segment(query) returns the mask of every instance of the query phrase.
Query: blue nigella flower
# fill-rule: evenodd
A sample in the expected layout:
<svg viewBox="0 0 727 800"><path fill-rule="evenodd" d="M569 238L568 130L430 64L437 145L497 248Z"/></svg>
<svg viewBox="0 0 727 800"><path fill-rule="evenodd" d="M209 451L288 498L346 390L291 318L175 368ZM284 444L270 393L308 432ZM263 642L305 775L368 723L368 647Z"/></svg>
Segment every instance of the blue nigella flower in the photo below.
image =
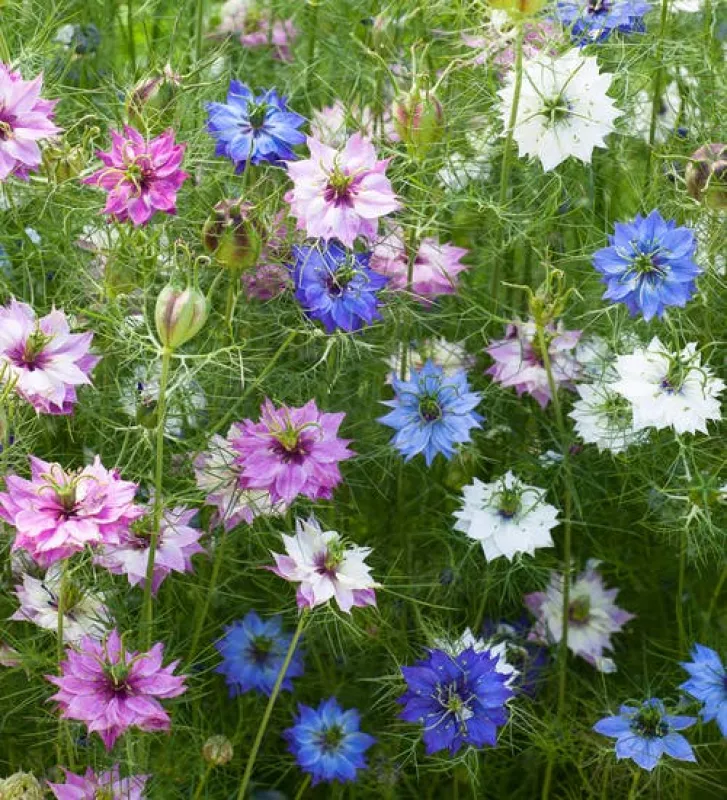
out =
<svg viewBox="0 0 727 800"><path fill-rule="evenodd" d="M643 16L651 10L651 3L643 0L558 0L556 14L559 21L571 29L571 37L575 43L582 45L605 40L615 31L623 33L641 33L645 31Z"/></svg>
<svg viewBox="0 0 727 800"><path fill-rule="evenodd" d="M357 771L367 767L365 753L375 741L374 737L360 731L360 714L354 709L344 711L334 697L321 702L317 709L299 704L299 712L295 720L295 725L283 732L291 751L303 771L311 775L313 786L324 781L352 782L356 780Z"/></svg>
<svg viewBox="0 0 727 800"><path fill-rule="evenodd" d="M226 627L226 633L215 645L223 660L216 670L225 676L231 697L251 690L270 695L292 639L292 635L283 632L281 616L275 616L263 621L255 611L250 611L244 618ZM301 676L304 672L302 651L296 649L282 684L282 689L293 690L292 679Z"/></svg>
<svg viewBox="0 0 727 800"><path fill-rule="evenodd" d="M292 268L296 298L307 315L322 322L328 334L338 329L349 332L358 330L382 317L378 310L380 303L378 293L386 284L389 279L369 269L370 254L350 252L337 242L319 243L313 245L297 246L292 247L295 262Z"/></svg>
<svg viewBox="0 0 727 800"><path fill-rule="evenodd" d="M683 307L696 291L695 279L702 271L693 260L696 244L693 232L685 227L677 227L675 221L667 221L655 210L645 218L637 215L631 223L616 223L613 236L609 236L610 246L599 250L593 256L594 267L602 274L607 289L602 298L625 303L632 316L640 312L647 322L655 316L661 317L667 306Z"/></svg>
<svg viewBox="0 0 727 800"><path fill-rule="evenodd" d="M666 715L663 701L656 699L650 699L643 702L639 707L621 705L619 715L606 717L595 724L593 730L603 735L616 739L615 750L617 760L630 758L639 766L649 771L653 770L664 753L680 760L695 762L696 758L688 741L678 731L688 728L697 721L695 717Z"/></svg>
<svg viewBox="0 0 727 800"><path fill-rule="evenodd" d="M692 662L682 662L681 665L692 677L679 687L703 703L702 716L704 720L708 722L716 719L718 725L723 736L727 737L727 673L716 651L697 643L691 652Z"/></svg>
<svg viewBox="0 0 727 800"><path fill-rule="evenodd" d="M233 80L230 85L226 103L210 102L205 106L209 114L207 129L217 141L216 155L229 157L235 164L237 172L243 172L248 161L253 165L265 162L276 164L283 160L292 160L297 158L291 148L306 141L305 134L298 130L305 121L304 117L287 109L287 99L272 89L256 96L245 85Z"/></svg>
<svg viewBox="0 0 727 800"><path fill-rule="evenodd" d="M466 744L477 748L496 745L498 726L504 725L509 717L505 703L513 696L513 690L505 685L509 676L496 672L498 657L490 655L487 651L478 652L472 646L454 657L439 649L430 650L427 658L410 667L401 667L408 689L397 701L404 706L399 718L423 725L423 737L426 753L431 754L446 748L454 755Z"/></svg>
<svg viewBox="0 0 727 800"><path fill-rule="evenodd" d="M510 684L516 693L523 693L529 696L534 696L542 682L544 671L549 661L548 649L527 638L532 630L532 622L525 614L512 622L485 620L482 633L485 640L494 644L504 643L506 647L506 656L508 663L515 667L518 672Z"/></svg>
<svg viewBox="0 0 727 800"><path fill-rule="evenodd" d="M465 371L460 371L448 377L441 367L428 360L420 371L411 369L411 378L407 381L394 377L391 382L397 397L383 403L394 409L379 419L382 423L398 430L391 442L405 457L407 461L423 451L427 467L431 464L437 453L441 453L448 459L454 455L456 444L470 441L470 430L479 427L484 418L473 411L481 399L481 394L470 390Z"/></svg>

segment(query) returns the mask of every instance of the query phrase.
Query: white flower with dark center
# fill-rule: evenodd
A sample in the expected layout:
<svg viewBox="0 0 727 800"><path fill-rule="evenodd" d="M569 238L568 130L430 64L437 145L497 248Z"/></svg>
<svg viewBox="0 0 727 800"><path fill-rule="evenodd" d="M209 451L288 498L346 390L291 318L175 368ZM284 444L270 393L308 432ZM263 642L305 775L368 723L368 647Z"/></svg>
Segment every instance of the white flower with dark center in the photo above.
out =
<svg viewBox="0 0 727 800"><path fill-rule="evenodd" d="M607 94L613 78L611 74L600 74L597 59L593 57L584 57L579 49L572 49L557 57L542 55L523 64L522 86L513 133L521 154L539 158L545 171L552 170L570 156L590 164L594 147L606 147L605 136L613 130L613 123L622 113ZM498 92L502 100L501 115L505 128L502 136L507 136L515 89L515 70L508 74L505 86Z"/></svg>
<svg viewBox="0 0 727 800"><path fill-rule="evenodd" d="M662 344L658 337L654 337L647 348L638 348L630 355L618 356L615 365L619 378L611 387L632 404L634 431L652 427L657 429L672 428L677 434L701 432L707 434L707 422L721 420L721 413L719 396L725 387L723 380L715 377L708 367L702 366L696 343L690 343L679 353L672 353Z"/></svg>
<svg viewBox="0 0 727 800"><path fill-rule="evenodd" d="M534 555L536 549L553 546L550 531L558 525L558 510L545 502L545 490L524 483L509 471L496 482L486 484L475 478L472 484L464 487L462 508L454 514L457 520L453 528L480 542L487 562L503 556L511 561L518 552Z"/></svg>
<svg viewBox="0 0 727 800"><path fill-rule="evenodd" d="M624 452L631 444L643 442L646 437L645 431L634 431L632 408L628 401L614 390L609 383L580 384L575 387L581 398L575 402L569 416L574 420L576 432L584 442L596 445L599 451L607 450L616 453Z"/></svg>
<svg viewBox="0 0 727 800"><path fill-rule="evenodd" d="M433 646L451 655L456 657L469 648L473 648L477 653L486 652L492 657L497 657L495 671L501 674L510 676L504 685L510 686L519 673L512 664L507 661L507 643L503 641L498 643L477 638L468 626L459 638L441 637L434 640Z"/></svg>

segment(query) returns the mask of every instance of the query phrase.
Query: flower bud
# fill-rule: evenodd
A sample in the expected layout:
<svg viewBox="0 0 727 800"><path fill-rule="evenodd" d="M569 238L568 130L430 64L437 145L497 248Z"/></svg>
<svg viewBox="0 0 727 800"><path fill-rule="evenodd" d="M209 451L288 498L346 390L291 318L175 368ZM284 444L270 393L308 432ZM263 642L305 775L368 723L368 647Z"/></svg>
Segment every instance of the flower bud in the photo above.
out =
<svg viewBox="0 0 727 800"><path fill-rule="evenodd" d="M234 753L232 745L229 739L222 735L216 735L208 738L204 744L202 750L203 759L214 766L218 766L226 764L231 761Z"/></svg>
<svg viewBox="0 0 727 800"><path fill-rule="evenodd" d="M717 209L727 209L727 144L706 144L697 150L691 157L686 169L686 182L688 194L697 200L703 202L709 207Z"/></svg>
<svg viewBox="0 0 727 800"><path fill-rule="evenodd" d="M213 213L206 222L203 229L203 242L206 250L214 255L215 259L224 266L239 271L245 270L255 266L259 258L261 249L261 237L256 223L251 218L251 211L253 207L249 204L238 200L221 200L214 208Z"/></svg>
<svg viewBox="0 0 727 800"><path fill-rule="evenodd" d="M38 781L31 773L17 772L12 775L4 779L0 779L0 797L3 800L43 800L45 793Z"/></svg>
<svg viewBox="0 0 727 800"><path fill-rule="evenodd" d="M396 130L401 139L414 150L423 156L432 145L441 140L444 134L444 115L442 105L433 93L429 91L422 91L416 86L412 91L404 95L394 102L392 114Z"/></svg>
<svg viewBox="0 0 727 800"><path fill-rule="evenodd" d="M76 177L82 172L86 165L86 159L83 149L77 146L72 146L64 140L58 140L49 144L43 149L42 158L43 170L46 175L58 184Z"/></svg>
<svg viewBox="0 0 727 800"><path fill-rule="evenodd" d="M183 290L167 285L160 293L156 303L155 314L155 321L158 335L161 342L165 347L176 349L194 337L203 326L206 320L208 311L206 297L199 289L188 287Z"/></svg>
<svg viewBox="0 0 727 800"><path fill-rule="evenodd" d="M158 111L163 111L172 100L176 89L181 83L181 76L173 71L169 63L163 69L161 73L144 79L136 84L128 98L126 106L129 119L132 124L141 126L144 111L149 105Z"/></svg>

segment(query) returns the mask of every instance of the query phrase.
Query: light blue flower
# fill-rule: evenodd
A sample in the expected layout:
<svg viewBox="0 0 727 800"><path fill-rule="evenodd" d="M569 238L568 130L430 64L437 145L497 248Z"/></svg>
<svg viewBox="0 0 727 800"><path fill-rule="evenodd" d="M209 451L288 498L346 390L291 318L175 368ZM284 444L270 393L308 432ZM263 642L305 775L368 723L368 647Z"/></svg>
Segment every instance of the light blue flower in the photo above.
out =
<svg viewBox="0 0 727 800"><path fill-rule="evenodd" d="M696 644L691 652L692 662L682 662L681 665L692 677L679 687L703 703L702 718L707 722L716 720L719 728L723 736L727 737L727 672L717 652L703 645Z"/></svg>

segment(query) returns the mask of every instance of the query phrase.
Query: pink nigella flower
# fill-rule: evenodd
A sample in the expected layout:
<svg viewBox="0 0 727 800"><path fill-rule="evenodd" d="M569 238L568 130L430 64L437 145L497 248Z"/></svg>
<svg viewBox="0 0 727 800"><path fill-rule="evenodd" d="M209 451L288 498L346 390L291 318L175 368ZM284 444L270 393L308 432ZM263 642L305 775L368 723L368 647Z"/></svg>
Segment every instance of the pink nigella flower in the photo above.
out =
<svg viewBox="0 0 727 800"><path fill-rule="evenodd" d="M299 228L305 230L308 236L328 240L336 238L348 247L352 247L358 235L370 240L376 237L379 218L400 208L385 171L390 159L378 160L373 145L358 133L350 137L343 148L336 150L309 136L307 142L311 155L310 159L287 163L287 168L295 187L285 195Z"/></svg>
<svg viewBox="0 0 727 800"><path fill-rule="evenodd" d="M88 545L118 543L120 535L143 513L143 509L134 505L133 500L137 487L135 483L121 480L116 470L106 470L97 456L92 464L74 473L64 471L61 466L30 456L31 480L26 480L12 474L6 477L6 493L0 493L0 518L17 529L13 548L27 551L43 568L81 551Z"/></svg>
<svg viewBox="0 0 727 800"><path fill-rule="evenodd" d="M89 353L93 333L72 334L64 311L55 310L40 319L29 305L12 300L8 306L0 306L0 383L10 383L19 395L41 413L54 414L71 414L77 398L76 387L92 383L88 375L101 358Z"/></svg>
<svg viewBox="0 0 727 800"><path fill-rule="evenodd" d="M496 363L485 372L504 387L514 387L519 397L525 393L531 394L542 408L546 408L552 398L546 370L539 347L535 322L530 321L508 324L504 339L493 341L486 350ZM545 336L554 379L557 387L574 388L574 382L581 376L582 368L573 353L583 332L577 330L567 331L560 322L556 325L552 323L547 324Z"/></svg>
<svg viewBox="0 0 727 800"><path fill-rule="evenodd" d="M469 47L481 51L474 57L474 63L482 65L492 61L501 77L514 65L516 58L515 41L518 29L508 13L495 10L492 15L489 23L482 28L481 35L462 34L462 41ZM533 20L523 22L523 60L535 59L540 53L557 54L557 45L563 42L562 29L550 20Z"/></svg>
<svg viewBox="0 0 727 800"><path fill-rule="evenodd" d="M56 126L51 120L57 100L50 101L40 98L43 78L42 73L30 81L25 81L19 73L11 70L0 62L0 183L12 175L26 180L29 170L34 170L41 164L41 152L37 142L59 133L61 129Z"/></svg>
<svg viewBox="0 0 727 800"><path fill-rule="evenodd" d="M270 568L274 573L291 582L299 583L297 594L297 603L300 608L317 606L325 603L334 597L342 611L349 613L354 606L376 605L375 589L378 585L373 579L365 560L372 549L353 546L347 547L336 531L323 531L315 517L311 516L308 520L296 519L296 533L293 537L283 534L286 555L273 553L276 565Z"/></svg>
<svg viewBox="0 0 727 800"><path fill-rule="evenodd" d="M221 8L221 22L217 32L224 34L239 34L239 39L242 45L251 49L273 46L275 53L275 57L284 62L290 62L292 58L290 48L298 33L292 19L271 19L268 10L259 7L257 0L228 0Z"/></svg>
<svg viewBox="0 0 727 800"><path fill-rule="evenodd" d="M310 122L310 129L313 136L324 144L336 148L344 146L350 132L358 130L365 138L370 139L382 138L391 142L395 142L400 140L389 108L384 109L380 122L381 130L376 129L378 121L373 110L369 106L361 108L355 105L348 109L338 98L332 105L313 111Z"/></svg>
<svg viewBox="0 0 727 800"><path fill-rule="evenodd" d="M616 666L612 659L604 655L604 651L612 650L611 635L620 632L625 624L635 616L615 605L618 589L606 589L602 577L595 569L600 562L592 559L587 562L585 571L572 582L569 594L568 650L581 657L600 671L609 673L616 671ZM559 643L562 637L563 603L563 575L552 571L550 583L545 592L535 592L524 596L525 604L537 619L529 639L545 643Z"/></svg>
<svg viewBox="0 0 727 800"><path fill-rule="evenodd" d="M193 569L191 556L205 551L198 543L203 531L188 525L197 511L177 507L163 511L156 550L151 592L156 593L163 580L172 572L187 572ZM104 545L99 555L94 558L94 563L104 567L116 575L126 574L132 586L145 586L151 536L152 514L150 513L133 524L121 534L119 543Z"/></svg>
<svg viewBox="0 0 727 800"><path fill-rule="evenodd" d="M144 791L149 775L136 775L121 779L118 765L114 765L113 769L97 774L89 767L84 775L80 776L63 769L66 777L66 784L47 783L57 800L99 800L99 798L108 798L112 800L145 800Z"/></svg>
<svg viewBox="0 0 727 800"><path fill-rule="evenodd" d="M122 733L133 727L146 731L161 731L170 729L170 718L158 700L176 697L186 692L185 677L172 674L178 662L162 667L164 645L158 642L147 654L126 650L117 631L113 629L103 643L88 637L83 638L78 649L70 648L66 650L67 659L60 664L61 676L45 676L60 689L51 699L59 703L62 717L86 723L89 733L97 732L109 751Z"/></svg>
<svg viewBox="0 0 727 800"><path fill-rule="evenodd" d="M332 489L342 480L338 463L355 455L347 448L350 440L339 439L336 434L346 414L320 412L313 399L300 408L276 407L267 399L261 409L261 421L257 423L245 419L239 426L239 435L232 438L231 443L237 454L236 463L241 467L243 484L246 488L268 490L273 503L283 502L289 505L300 494L315 500L332 498Z"/></svg>
<svg viewBox="0 0 727 800"><path fill-rule="evenodd" d="M98 186L109 193L103 213L113 216L118 221L131 220L134 225L146 224L157 210L172 214L176 214L176 195L183 182L190 176L180 168L186 144L174 145L174 131L170 129L147 142L141 134L129 126L125 126L123 136L116 131L111 131L112 146L109 152L97 151L97 156L106 165L82 182Z"/></svg>
<svg viewBox="0 0 727 800"><path fill-rule="evenodd" d="M438 296L454 294L458 287L458 275L469 267L461 263L461 259L468 253L467 249L448 244L441 244L436 238L428 237L422 240L414 260L411 291L419 302L426 304ZM389 278L388 289L393 290L407 290L409 258L402 229L398 226L392 226L389 234L374 246L370 267Z"/></svg>

